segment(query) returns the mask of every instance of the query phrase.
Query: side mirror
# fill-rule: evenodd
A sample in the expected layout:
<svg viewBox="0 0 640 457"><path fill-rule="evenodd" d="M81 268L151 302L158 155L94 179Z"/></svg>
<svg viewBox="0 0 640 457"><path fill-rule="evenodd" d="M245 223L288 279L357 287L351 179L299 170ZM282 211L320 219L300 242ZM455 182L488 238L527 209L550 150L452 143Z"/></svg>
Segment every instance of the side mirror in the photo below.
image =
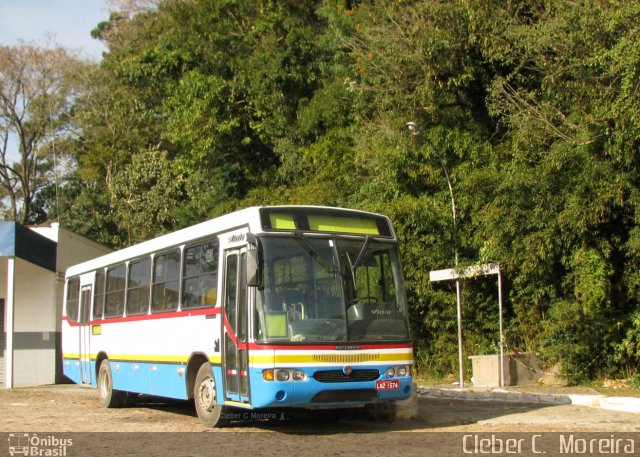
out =
<svg viewBox="0 0 640 457"><path fill-rule="evenodd" d="M246 261L247 281L247 285L251 287L259 287L260 285L259 263L258 258L258 249L251 249L246 252Z"/></svg>

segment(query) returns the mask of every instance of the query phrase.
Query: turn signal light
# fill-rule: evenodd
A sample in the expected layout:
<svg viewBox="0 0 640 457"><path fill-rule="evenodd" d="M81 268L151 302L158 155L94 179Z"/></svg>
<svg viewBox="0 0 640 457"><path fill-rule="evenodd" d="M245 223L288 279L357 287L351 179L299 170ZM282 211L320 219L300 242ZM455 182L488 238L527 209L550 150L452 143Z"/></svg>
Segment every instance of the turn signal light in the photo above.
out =
<svg viewBox="0 0 640 457"><path fill-rule="evenodd" d="M273 369L265 369L267 370L263 370L262 374L265 381L274 381L275 378Z"/></svg>

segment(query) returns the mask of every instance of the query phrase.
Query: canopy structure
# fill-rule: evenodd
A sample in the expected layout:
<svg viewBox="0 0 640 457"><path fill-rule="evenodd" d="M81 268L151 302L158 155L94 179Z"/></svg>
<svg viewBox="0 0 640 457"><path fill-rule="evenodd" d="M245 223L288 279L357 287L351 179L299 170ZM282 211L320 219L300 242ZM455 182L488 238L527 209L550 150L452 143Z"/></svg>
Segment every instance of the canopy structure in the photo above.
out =
<svg viewBox="0 0 640 457"><path fill-rule="evenodd" d="M53 241L15 222L0 221L0 257L10 257L19 258L50 271L56 272L56 242Z"/></svg>
<svg viewBox="0 0 640 457"><path fill-rule="evenodd" d="M7 388L22 386L52 384L62 380L60 349L60 318L63 299L64 271L69 266L111 251L107 248L61 228L55 223L46 226L26 227L16 222L0 221L0 327L3 331L0 340L0 384Z"/></svg>
<svg viewBox="0 0 640 457"><path fill-rule="evenodd" d="M500 374L500 385L505 386L504 347L503 324L502 278L499 265L494 263L474 265L461 269L449 269L430 271L430 281L434 282L446 280L450 280L469 279L487 275L498 275L499 320ZM458 342L460 387L464 389L463 350L462 328L461 315L461 305L458 293L458 301L457 305L458 311Z"/></svg>

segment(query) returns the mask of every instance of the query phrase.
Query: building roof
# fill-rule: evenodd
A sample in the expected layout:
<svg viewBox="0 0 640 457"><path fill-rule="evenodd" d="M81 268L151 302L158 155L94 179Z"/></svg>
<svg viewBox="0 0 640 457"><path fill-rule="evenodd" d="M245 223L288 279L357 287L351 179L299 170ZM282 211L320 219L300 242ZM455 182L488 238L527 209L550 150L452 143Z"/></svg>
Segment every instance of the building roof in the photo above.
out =
<svg viewBox="0 0 640 457"><path fill-rule="evenodd" d="M17 257L54 272L56 271L56 243L53 241L13 221L0 221L0 256L9 257Z"/></svg>

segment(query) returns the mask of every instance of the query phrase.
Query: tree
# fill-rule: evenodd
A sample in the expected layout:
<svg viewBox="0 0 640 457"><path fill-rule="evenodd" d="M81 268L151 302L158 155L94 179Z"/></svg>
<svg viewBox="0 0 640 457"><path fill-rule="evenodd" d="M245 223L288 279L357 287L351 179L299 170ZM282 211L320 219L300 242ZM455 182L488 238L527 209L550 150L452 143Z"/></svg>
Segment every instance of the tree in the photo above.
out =
<svg viewBox="0 0 640 457"><path fill-rule="evenodd" d="M91 78L92 84L76 104L78 175L61 189L78 230L116 246L136 241L241 207L256 204L322 204L346 206L385 213L394 220L403 252L411 319L419 363L434 374L448 374L455 365L454 290L430 284L427 271L451 266L455 245L461 264L496 261L505 275L507 342L512 349L538 351L561 364L572 379L633 373L640 360L640 217L639 166L640 4L618 0L595 2L466 0L410 2L391 0L254 1L246 0L117 0L120 10L94 31L110 49ZM471 281L463 283L466 352L490 351L497 341L495 288ZM443 159L455 190L458 224L453 237L450 198L442 167ZM408 120L419 122L422 134L411 138L404 126Z"/></svg>
<svg viewBox="0 0 640 457"><path fill-rule="evenodd" d="M115 215L114 219L118 222L119 229L125 234L125 240L127 245L146 240L162 233L170 231L176 225L174 210L180 203L184 194L184 179L168 159L165 152L151 150L133 155L131 163L119 174L115 178L111 187L111 197Z"/></svg>
<svg viewBox="0 0 640 457"><path fill-rule="evenodd" d="M65 154L59 147L63 137L68 133L70 106L77 93L72 76L82 70L83 63L61 48L43 49L23 44L12 47L0 46L0 186L5 205L4 216L22 223L29 223L34 215L33 201L38 192L52 180L57 154Z"/></svg>

